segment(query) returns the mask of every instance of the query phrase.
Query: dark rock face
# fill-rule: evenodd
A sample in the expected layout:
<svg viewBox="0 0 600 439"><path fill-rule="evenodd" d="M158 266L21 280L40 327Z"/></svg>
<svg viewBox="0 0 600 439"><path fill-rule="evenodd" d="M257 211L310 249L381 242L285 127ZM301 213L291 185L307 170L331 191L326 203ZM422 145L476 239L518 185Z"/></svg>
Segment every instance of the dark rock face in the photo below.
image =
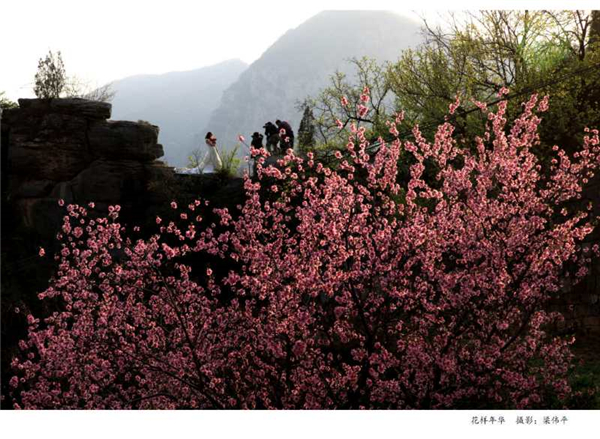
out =
<svg viewBox="0 0 600 439"><path fill-rule="evenodd" d="M91 151L94 156L112 159L126 159L146 161L151 161L164 155L162 145L157 144L159 130L157 126L141 122L139 123L127 121L104 121L91 125L89 132L89 138Z"/></svg>
<svg viewBox="0 0 600 439"><path fill-rule="evenodd" d="M8 125L9 131L8 159L10 168L10 173L25 176L56 181L71 178L84 168L91 158L88 149L86 137L87 129L87 121L83 118L65 114L39 112L34 105L34 110L21 109L13 110L9 118L3 119L3 125Z"/></svg>
<svg viewBox="0 0 600 439"><path fill-rule="evenodd" d="M43 197L49 194L52 190L56 182L49 180L32 180L30 181L22 181L15 189L13 195L16 198L30 198Z"/></svg>
<svg viewBox="0 0 600 439"><path fill-rule="evenodd" d="M96 201L110 203L114 203L116 199L121 202L125 201L129 201L146 189L143 186L145 179L144 165L138 161L130 160L109 161L104 158L94 162L86 169L79 174L68 184L74 200Z"/></svg>
<svg viewBox="0 0 600 439"><path fill-rule="evenodd" d="M49 114L71 115L80 118L84 118L94 120L101 120L110 119L112 104L103 102L91 101L79 98L69 98L67 99L19 99L19 109L24 110L30 114L34 113Z"/></svg>
<svg viewBox="0 0 600 439"><path fill-rule="evenodd" d="M94 201L101 213L109 204L120 204L126 206L138 205L151 197L148 191L153 179L160 179L173 170L156 160L163 155L162 146L157 143L159 127L141 122L108 121L111 111L111 104L80 99L19 99L20 107L4 112L2 122L3 142L2 147L7 163L3 164L3 172L8 182L7 188L3 188L3 193L27 227L31 227L43 237L53 238L63 213L57 206L58 199L64 199L66 203L84 204Z"/></svg>

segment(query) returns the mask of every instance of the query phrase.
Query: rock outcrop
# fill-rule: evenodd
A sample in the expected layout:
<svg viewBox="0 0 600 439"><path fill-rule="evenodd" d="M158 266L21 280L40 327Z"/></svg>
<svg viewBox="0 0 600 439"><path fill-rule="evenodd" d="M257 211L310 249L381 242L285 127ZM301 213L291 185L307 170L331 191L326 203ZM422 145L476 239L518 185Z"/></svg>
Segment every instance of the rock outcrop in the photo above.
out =
<svg viewBox="0 0 600 439"><path fill-rule="evenodd" d="M163 154L162 146L157 142L159 127L144 122L110 121L111 104L80 99L20 99L18 108L5 111L2 120L3 159L2 172L8 187L3 187L4 197L23 220L26 226L31 227L44 237L55 231L63 213L57 204L58 199L64 199L66 203L84 204L93 201L100 213L110 204L118 204L132 208L146 200L152 181L160 181L162 175L172 173L171 169L158 160Z"/></svg>

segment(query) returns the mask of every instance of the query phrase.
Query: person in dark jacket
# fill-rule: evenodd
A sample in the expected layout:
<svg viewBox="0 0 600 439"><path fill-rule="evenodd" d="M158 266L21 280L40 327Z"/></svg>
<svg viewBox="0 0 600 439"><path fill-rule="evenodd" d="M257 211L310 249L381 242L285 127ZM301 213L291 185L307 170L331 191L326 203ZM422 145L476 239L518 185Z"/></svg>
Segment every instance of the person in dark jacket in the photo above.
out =
<svg viewBox="0 0 600 439"><path fill-rule="evenodd" d="M266 145L267 149L270 153L278 153L278 143L280 142L279 129L273 123L269 121L263 127L265 130Z"/></svg>
<svg viewBox="0 0 600 439"><path fill-rule="evenodd" d="M285 121L276 120L276 124L279 129L280 133L280 147L283 151L287 151L288 147L293 149L294 145L294 133L289 123ZM283 129L284 133L281 133Z"/></svg>
<svg viewBox="0 0 600 439"><path fill-rule="evenodd" d="M259 134L258 132L254 132L251 137L252 139L251 145L253 148L260 149L263 147L262 140L263 142L263 135Z"/></svg>

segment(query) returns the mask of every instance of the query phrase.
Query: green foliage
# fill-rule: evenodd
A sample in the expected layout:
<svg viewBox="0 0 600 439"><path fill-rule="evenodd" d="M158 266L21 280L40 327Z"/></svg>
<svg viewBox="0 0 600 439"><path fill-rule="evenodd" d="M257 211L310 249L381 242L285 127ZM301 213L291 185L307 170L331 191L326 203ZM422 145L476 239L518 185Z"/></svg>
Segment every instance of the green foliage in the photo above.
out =
<svg viewBox="0 0 600 439"><path fill-rule="evenodd" d="M298 132L298 145L299 151L303 153L309 151L314 148L315 144L315 128L313 111L309 105L305 103L304 110L302 120L301 120Z"/></svg>
<svg viewBox="0 0 600 439"><path fill-rule="evenodd" d="M67 82L64 65L62 59L60 51L54 54L50 50L45 59L40 58L38 65L38 70L35 76L35 81L34 92L37 97L45 99L54 98L59 98L65 87Z"/></svg>
<svg viewBox="0 0 600 439"><path fill-rule="evenodd" d="M588 361L576 367L572 372L570 376L570 384L575 392L575 396L571 406L578 409L600 410L600 363L598 359L594 361Z"/></svg>
<svg viewBox="0 0 600 439"><path fill-rule="evenodd" d="M17 103L5 97L5 92L0 92L0 109L4 110L6 109L15 108L19 105Z"/></svg>
<svg viewBox="0 0 600 439"><path fill-rule="evenodd" d="M444 121L448 108L458 97L467 105L452 116L458 138L473 139L484 131L486 119L470 102L474 100L490 104L497 102L499 90L504 86L510 87L509 118L520 110L521 97L535 93L551 95L550 110L545 114L541 132L543 149L558 144L571 152L576 151L581 141L580 134L585 127L600 127L600 13L592 11L480 11L457 15L449 14L443 29L429 27L425 21L425 42L416 49L404 51L396 63L380 65L371 59L352 60L357 70L357 79L353 82L339 72L332 77L330 86L311 100L319 142L331 147L343 147L350 123L359 119L355 109L364 86L370 87L372 99L367 117L367 138L374 141L380 136L386 138L389 134L382 117L394 111L404 111L406 123L400 126L400 136L410 135L406 127L418 124L425 137L433 138L438 125ZM345 96L349 102L348 107L341 106L340 99ZM344 127L341 131L335 122L339 119Z"/></svg>
<svg viewBox="0 0 600 439"><path fill-rule="evenodd" d="M355 78L351 81L345 73L337 72L331 76L331 85L323 90L318 96L308 99L305 104L310 106L313 112L316 135L316 141L336 145L344 145L348 136L350 124L359 121L368 123L370 127L369 136L375 138L388 132L385 123L393 102L386 74L387 65L380 65L374 60L365 57L361 59L354 58L349 61L355 69ZM358 116L357 106L360 102L360 97L365 87L369 88L371 100L366 104L370 111L367 120ZM343 96L349 101L347 106L342 105L341 100ZM337 120L341 121L343 125L342 131L338 128Z"/></svg>
<svg viewBox="0 0 600 439"><path fill-rule="evenodd" d="M544 117L554 122L544 124L543 141L549 145L558 144L575 147L577 133L585 126L600 126L600 114L598 107L598 86L600 66L597 52L582 29L591 25L592 15L579 11L481 11L467 14L462 20L449 14L446 30L426 28L427 42L416 50L404 52L400 60L388 69L387 76L398 109L405 110L409 123L419 123L426 136L432 136L437 125L443 121L449 104L458 96L465 102L476 100L488 103L494 102L501 87L510 87L512 100L508 114L520 111L518 98L533 93L550 94L552 98L550 110ZM457 126L457 132L471 138L482 131L485 121L478 111L464 111L456 114L453 121Z"/></svg>
<svg viewBox="0 0 600 439"><path fill-rule="evenodd" d="M108 84L98 87L94 87L88 82L86 82L75 76L67 77L66 74L60 51L55 54L51 50L44 59L40 58L38 65L38 70L35 76L35 81L34 92L37 97L46 99L63 97L74 98L80 98L102 102L111 102L117 92L112 88L112 84Z"/></svg>
<svg viewBox="0 0 600 439"><path fill-rule="evenodd" d="M555 78L561 80L542 88L542 92L550 94L550 108L544 118L545 122L539 133L547 149L557 143L571 153L577 150L581 141L580 135L586 127L591 128L600 128L600 50L589 51L583 60L575 59L568 63Z"/></svg>
<svg viewBox="0 0 600 439"><path fill-rule="evenodd" d="M591 334L579 334L572 350L577 360L569 372L568 381L573 391L571 397L566 401L560 401L555 397L550 399L549 409L564 409L566 406L573 409L600 410L600 356L597 347L600 341L599 335Z"/></svg>
<svg viewBox="0 0 600 439"><path fill-rule="evenodd" d="M71 98L79 98L101 102L110 102L114 99L116 92L113 88L112 83L97 87L92 86L90 82L86 82L75 76L73 76L68 79L64 89L64 96Z"/></svg>
<svg viewBox="0 0 600 439"><path fill-rule="evenodd" d="M232 149L227 151L217 149L222 162L222 166L216 170L216 174L221 176L225 178L232 178L236 176L241 164L241 159L237 157L237 155L239 148L239 144Z"/></svg>
<svg viewBox="0 0 600 439"><path fill-rule="evenodd" d="M203 151L199 148L195 149L195 151L194 149L188 157L187 168L191 168L189 169L195 168L199 166L202 160L203 155Z"/></svg>

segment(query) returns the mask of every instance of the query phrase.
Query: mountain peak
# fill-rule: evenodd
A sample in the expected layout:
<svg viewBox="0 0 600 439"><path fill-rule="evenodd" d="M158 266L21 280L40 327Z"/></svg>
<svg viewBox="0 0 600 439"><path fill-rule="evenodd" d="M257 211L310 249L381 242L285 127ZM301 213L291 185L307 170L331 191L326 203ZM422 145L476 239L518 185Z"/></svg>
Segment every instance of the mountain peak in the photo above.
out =
<svg viewBox="0 0 600 439"><path fill-rule="evenodd" d="M221 104L213 113L206 131L216 132L226 148L235 145L238 134L248 135L255 131L260 131L266 121L280 119L289 121L296 130L301 117L296 104L309 96L313 96L329 84L329 78L337 70L348 72L350 66L348 60L354 58L370 57L380 62L397 60L403 49L414 46L421 42L420 27L414 20L386 11L323 11L283 35L240 75L239 79L224 92Z"/></svg>

